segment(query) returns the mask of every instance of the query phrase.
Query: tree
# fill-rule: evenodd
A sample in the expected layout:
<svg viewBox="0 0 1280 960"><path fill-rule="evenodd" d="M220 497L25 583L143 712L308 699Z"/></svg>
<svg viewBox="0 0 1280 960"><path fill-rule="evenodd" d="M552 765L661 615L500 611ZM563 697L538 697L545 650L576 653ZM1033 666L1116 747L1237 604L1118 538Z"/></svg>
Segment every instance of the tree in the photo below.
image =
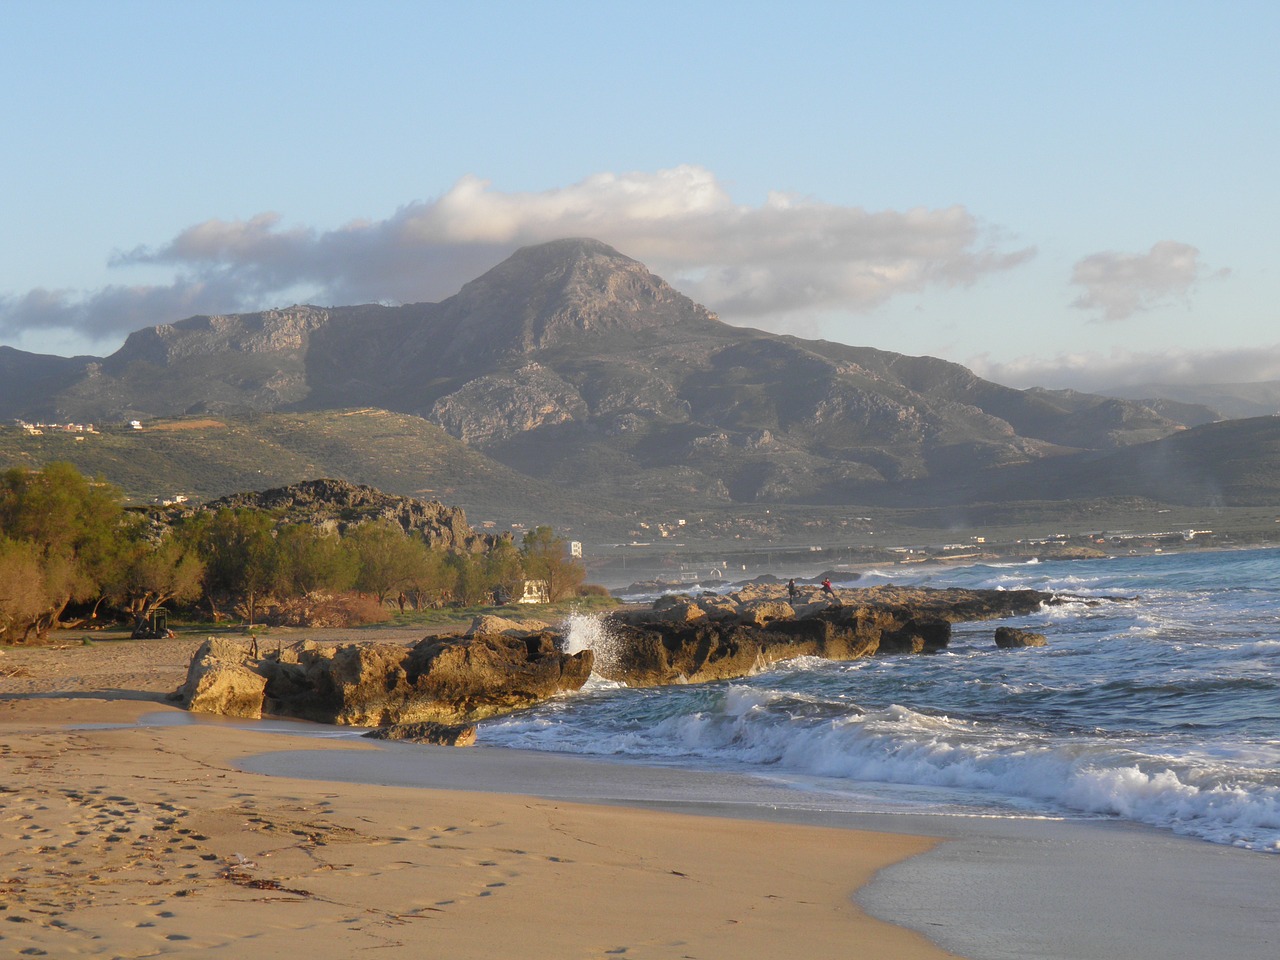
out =
<svg viewBox="0 0 1280 960"><path fill-rule="evenodd" d="M551 527L543 525L530 530L524 535L520 552L522 557L525 575L533 579L541 579L546 582L552 602L576 595L578 590L585 581L586 571L580 562L570 556L567 541L555 535Z"/></svg>
<svg viewBox="0 0 1280 960"><path fill-rule="evenodd" d="M16 467L0 475L0 537L23 545L24 563L36 558L42 583L43 601L40 611L30 612L29 605L33 593L26 592L22 607L28 611L22 618L11 619L5 630L10 638L44 637L55 626L70 602L96 598L119 561L120 530L123 513L119 491L101 481L90 481L68 463L50 463L38 472ZM12 546L9 550L11 570L17 554Z"/></svg>
<svg viewBox="0 0 1280 960"><path fill-rule="evenodd" d="M389 597L409 587L424 575L428 549L420 538L410 536L394 521L383 519L361 524L348 531L345 539L353 550L358 562L358 570L355 586L358 591L376 596L380 604L385 602Z"/></svg>
<svg viewBox="0 0 1280 960"><path fill-rule="evenodd" d="M455 576L447 561L449 554L445 549L427 545L421 560L410 573L405 591L409 596L415 610L421 609L429 597L434 604L442 602L446 594L450 593L455 583Z"/></svg>
<svg viewBox="0 0 1280 960"><path fill-rule="evenodd" d="M507 598L519 595L522 591L525 577L524 559L512 540L504 538L497 541L493 546L481 559L485 580L497 596Z"/></svg>
<svg viewBox="0 0 1280 960"><path fill-rule="evenodd" d="M492 584L488 578L484 566L484 559L481 555L467 554L451 554L446 562L452 573L454 601L464 606L474 606L484 603L491 598Z"/></svg>
<svg viewBox="0 0 1280 960"><path fill-rule="evenodd" d="M148 541L136 527L134 535L124 551L113 578L112 592L123 610L133 618L134 637L142 635L153 612L170 600L189 600L197 598L201 592L205 566L194 545L168 533L157 543Z"/></svg>
<svg viewBox="0 0 1280 960"><path fill-rule="evenodd" d="M279 585L279 565L273 518L265 512L249 509L224 509L218 511L201 532L201 551L205 564L205 584L208 592L221 591L242 602L250 627L255 623L259 602Z"/></svg>
<svg viewBox="0 0 1280 960"><path fill-rule="evenodd" d="M0 641L12 641L23 635L28 624L34 621L50 604L45 585L42 553L34 543L0 537Z"/></svg>
<svg viewBox="0 0 1280 960"><path fill-rule="evenodd" d="M296 596L306 596L318 592L340 592L351 589L358 575L359 561L351 545L336 536L311 525L296 524L280 528L277 534L278 559L280 567L278 580L281 588Z"/></svg>

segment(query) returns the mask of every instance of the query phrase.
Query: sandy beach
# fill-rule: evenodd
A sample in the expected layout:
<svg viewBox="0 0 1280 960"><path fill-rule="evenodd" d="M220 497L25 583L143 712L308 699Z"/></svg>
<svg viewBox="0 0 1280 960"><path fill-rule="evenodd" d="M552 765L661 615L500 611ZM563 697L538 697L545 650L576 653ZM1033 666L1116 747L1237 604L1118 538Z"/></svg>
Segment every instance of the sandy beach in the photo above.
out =
<svg viewBox="0 0 1280 960"><path fill-rule="evenodd" d="M156 715L183 713L163 698L181 682L198 639L163 641L115 640L4 650L0 660L0 953L29 956L271 955L345 958L376 950L378 956L716 958L811 957L937 958L951 956L915 932L874 919L855 904L854 896L879 870L931 850L939 841L923 836L732 819L496 793L376 785L245 772L242 759L270 752L378 753L376 743L261 732L239 723L155 723Z"/></svg>

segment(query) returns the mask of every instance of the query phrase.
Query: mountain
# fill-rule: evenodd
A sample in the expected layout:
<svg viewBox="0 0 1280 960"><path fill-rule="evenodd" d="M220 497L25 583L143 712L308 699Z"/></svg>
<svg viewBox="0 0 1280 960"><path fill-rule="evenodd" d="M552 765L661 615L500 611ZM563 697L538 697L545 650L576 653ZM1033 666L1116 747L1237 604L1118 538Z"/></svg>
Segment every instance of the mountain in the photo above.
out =
<svg viewBox="0 0 1280 960"><path fill-rule="evenodd" d="M375 408L433 423L459 442L458 449L494 464L492 476L520 477L581 503L720 504L736 502L871 503L900 498L906 490L926 499L971 496L1040 464L1069 462L1171 437L1187 424L1140 402L1064 391L1016 390L993 383L952 362L731 327L648 271L644 265L595 240L575 239L524 248L441 303L399 306L295 307L234 316L196 317L136 332L108 359L82 358L32 367L23 401L0 410L15 417L25 409L53 409L61 419L101 422L181 416L232 419L266 415L301 417L354 408ZM365 482L338 470L325 473Z"/></svg>
<svg viewBox="0 0 1280 960"><path fill-rule="evenodd" d="M1280 414L1280 381L1263 381L1250 383L1226 384L1202 384L1192 385L1153 383L1104 391L1105 395L1122 398L1140 399L1142 403L1155 407L1166 405L1165 409L1173 409L1173 405L1197 406L1209 412L1209 416L1198 422L1208 422L1229 418L1247 418Z"/></svg>
<svg viewBox="0 0 1280 960"><path fill-rule="evenodd" d="M1268 416L1204 424L1153 442L1105 452L1091 452L1049 463L1027 464L1010 471L988 476L984 494L995 501L1007 497L1023 499L1027 490L1037 490L1044 500L1061 500L1076 497L1140 497L1162 503L1198 506L1273 506L1280 503L1280 417Z"/></svg>
<svg viewBox="0 0 1280 960"><path fill-rule="evenodd" d="M35 354L0 345L0 410L5 418L22 417L33 420L57 420L55 398L85 376L87 367L98 362L98 358L84 356L72 358Z"/></svg>

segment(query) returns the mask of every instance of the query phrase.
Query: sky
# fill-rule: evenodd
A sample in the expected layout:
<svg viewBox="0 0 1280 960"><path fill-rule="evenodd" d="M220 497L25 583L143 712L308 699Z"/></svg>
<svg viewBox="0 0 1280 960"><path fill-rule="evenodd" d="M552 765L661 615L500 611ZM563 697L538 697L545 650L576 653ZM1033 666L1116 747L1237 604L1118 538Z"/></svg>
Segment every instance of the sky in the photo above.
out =
<svg viewBox="0 0 1280 960"><path fill-rule="evenodd" d="M1280 380L1280 3L1268 2L807 2L383 2L2 0L0 13L0 343L36 353L109 355L131 330L188 317L289 305L440 301L523 245L566 237L596 237L635 259L731 324L951 360L1006 385L1100 390L1154 382L1217 383Z"/></svg>

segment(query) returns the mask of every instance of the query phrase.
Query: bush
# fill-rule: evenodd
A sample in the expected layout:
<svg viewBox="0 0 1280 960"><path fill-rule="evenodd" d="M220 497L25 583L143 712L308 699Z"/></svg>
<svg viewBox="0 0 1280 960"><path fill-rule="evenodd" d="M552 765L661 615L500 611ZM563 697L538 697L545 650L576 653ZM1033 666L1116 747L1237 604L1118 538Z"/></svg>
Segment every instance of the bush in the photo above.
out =
<svg viewBox="0 0 1280 960"><path fill-rule="evenodd" d="M315 593L302 597L287 598L272 604L264 619L272 625L317 628L342 628L384 622L391 618L388 608L375 598L352 593L332 594Z"/></svg>

